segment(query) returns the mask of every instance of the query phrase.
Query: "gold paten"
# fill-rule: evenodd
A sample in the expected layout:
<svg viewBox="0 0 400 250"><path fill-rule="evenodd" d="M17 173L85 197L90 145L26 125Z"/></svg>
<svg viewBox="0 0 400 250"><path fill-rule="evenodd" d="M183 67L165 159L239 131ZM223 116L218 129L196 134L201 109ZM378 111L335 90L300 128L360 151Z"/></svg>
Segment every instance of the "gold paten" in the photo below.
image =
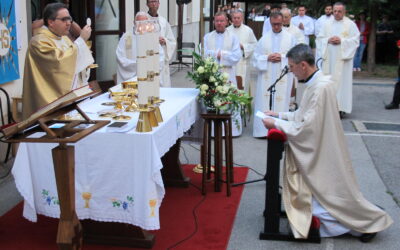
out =
<svg viewBox="0 0 400 250"><path fill-rule="evenodd" d="M112 118L114 119L112 120L125 121L132 119L130 116L122 115L118 115Z"/></svg>
<svg viewBox="0 0 400 250"><path fill-rule="evenodd" d="M116 102L105 102L100 105L109 106L115 106L116 104Z"/></svg>

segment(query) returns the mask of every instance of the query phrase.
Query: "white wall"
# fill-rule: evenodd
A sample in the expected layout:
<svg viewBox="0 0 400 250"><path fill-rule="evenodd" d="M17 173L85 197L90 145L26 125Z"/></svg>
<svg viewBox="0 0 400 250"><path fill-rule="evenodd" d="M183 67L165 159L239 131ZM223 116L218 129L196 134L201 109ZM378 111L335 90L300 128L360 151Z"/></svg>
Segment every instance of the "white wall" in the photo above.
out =
<svg viewBox="0 0 400 250"><path fill-rule="evenodd" d="M125 23L126 31L133 30L135 14L134 11L135 10L134 1L132 0L125 0Z"/></svg>

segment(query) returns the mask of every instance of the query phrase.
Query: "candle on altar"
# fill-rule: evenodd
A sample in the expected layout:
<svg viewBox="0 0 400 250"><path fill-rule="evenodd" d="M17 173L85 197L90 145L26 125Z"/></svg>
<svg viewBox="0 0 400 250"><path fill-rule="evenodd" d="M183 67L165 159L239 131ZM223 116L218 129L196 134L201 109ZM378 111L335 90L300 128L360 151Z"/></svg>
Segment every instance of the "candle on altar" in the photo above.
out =
<svg viewBox="0 0 400 250"><path fill-rule="evenodd" d="M148 100L147 87L148 83L145 81L139 81L138 84L138 104L141 105L148 104Z"/></svg>

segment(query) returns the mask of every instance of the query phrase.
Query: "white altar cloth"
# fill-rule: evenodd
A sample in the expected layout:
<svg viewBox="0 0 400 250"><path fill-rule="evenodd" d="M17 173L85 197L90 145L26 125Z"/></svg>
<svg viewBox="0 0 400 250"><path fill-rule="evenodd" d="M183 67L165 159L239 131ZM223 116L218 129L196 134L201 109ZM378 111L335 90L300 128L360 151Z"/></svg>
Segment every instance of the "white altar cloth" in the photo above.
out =
<svg viewBox="0 0 400 250"><path fill-rule="evenodd" d="M133 117L130 123L132 129L125 133L111 133L103 128L74 144L75 148L75 189L76 211L79 219L90 219L99 221L129 223L147 230L160 229L159 216L159 210L165 191L160 171L162 167L161 158L191 126L199 116L197 101L198 89L161 88L160 97L165 100L160 107L164 122L150 132L146 133L137 133L134 129L138 119L138 113L124 113ZM58 218L60 214L51 150L58 144L36 143L21 143L16 158L12 171L18 190L24 198L24 207L23 216L33 222L37 222L37 214L41 214L51 217ZM79 106L93 119L99 119L96 111L108 108L100 103L112 101L104 94Z"/></svg>

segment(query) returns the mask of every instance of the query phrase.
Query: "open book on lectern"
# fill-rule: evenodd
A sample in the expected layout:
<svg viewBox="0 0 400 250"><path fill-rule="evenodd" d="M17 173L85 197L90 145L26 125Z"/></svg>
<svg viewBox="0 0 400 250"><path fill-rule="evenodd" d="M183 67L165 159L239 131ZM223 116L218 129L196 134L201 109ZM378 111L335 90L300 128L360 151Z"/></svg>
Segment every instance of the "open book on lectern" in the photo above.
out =
<svg viewBox="0 0 400 250"><path fill-rule="evenodd" d="M85 86L72 90L66 94L60 97L54 101L41 108L36 112L32 114L29 118L14 125L4 129L3 132L5 135L7 137L23 130L31 126L37 122L40 118L52 113L55 111L73 103L76 103L91 96L93 96L99 92L97 91L93 91L89 85L85 85Z"/></svg>

